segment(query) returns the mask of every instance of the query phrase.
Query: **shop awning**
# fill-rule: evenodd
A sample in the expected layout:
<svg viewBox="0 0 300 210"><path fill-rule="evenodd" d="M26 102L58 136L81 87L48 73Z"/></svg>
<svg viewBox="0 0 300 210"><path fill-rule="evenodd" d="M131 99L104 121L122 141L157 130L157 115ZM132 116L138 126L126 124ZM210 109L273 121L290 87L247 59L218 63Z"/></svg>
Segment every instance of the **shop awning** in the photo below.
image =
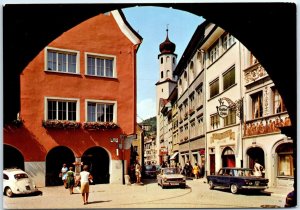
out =
<svg viewBox="0 0 300 210"><path fill-rule="evenodd" d="M170 160L174 160L175 158L178 154L178 152L175 152L170 158Z"/></svg>

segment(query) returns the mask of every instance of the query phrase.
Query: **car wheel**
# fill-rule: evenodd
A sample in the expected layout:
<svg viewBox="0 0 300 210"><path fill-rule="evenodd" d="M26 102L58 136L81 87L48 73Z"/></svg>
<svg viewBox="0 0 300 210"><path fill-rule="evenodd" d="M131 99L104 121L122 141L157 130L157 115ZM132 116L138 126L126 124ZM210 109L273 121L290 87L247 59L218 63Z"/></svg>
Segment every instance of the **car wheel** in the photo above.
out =
<svg viewBox="0 0 300 210"><path fill-rule="evenodd" d="M185 189L186 188L186 184L182 184L181 186L180 184L180 188Z"/></svg>
<svg viewBox="0 0 300 210"><path fill-rule="evenodd" d="M230 187L230 189L231 193L236 194L238 192L238 188L236 184L232 184Z"/></svg>
<svg viewBox="0 0 300 210"><path fill-rule="evenodd" d="M13 192L12 191L8 186L5 190L5 195L9 197L12 197L13 196Z"/></svg>
<svg viewBox="0 0 300 210"><path fill-rule="evenodd" d="M210 179L209 184L209 189L212 189L210 190L214 189L214 185L212 181Z"/></svg>

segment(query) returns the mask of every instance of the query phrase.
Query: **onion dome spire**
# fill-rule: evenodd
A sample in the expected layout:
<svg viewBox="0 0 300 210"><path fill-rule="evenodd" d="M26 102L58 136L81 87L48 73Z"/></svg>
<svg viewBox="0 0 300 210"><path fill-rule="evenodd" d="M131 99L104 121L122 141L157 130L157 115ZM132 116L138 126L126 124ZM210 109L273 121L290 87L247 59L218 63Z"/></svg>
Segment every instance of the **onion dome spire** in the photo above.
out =
<svg viewBox="0 0 300 210"><path fill-rule="evenodd" d="M163 54L171 54L175 52L176 46L174 43L169 40L168 33L168 26L166 30L167 33L166 40L160 44L159 49L162 55Z"/></svg>

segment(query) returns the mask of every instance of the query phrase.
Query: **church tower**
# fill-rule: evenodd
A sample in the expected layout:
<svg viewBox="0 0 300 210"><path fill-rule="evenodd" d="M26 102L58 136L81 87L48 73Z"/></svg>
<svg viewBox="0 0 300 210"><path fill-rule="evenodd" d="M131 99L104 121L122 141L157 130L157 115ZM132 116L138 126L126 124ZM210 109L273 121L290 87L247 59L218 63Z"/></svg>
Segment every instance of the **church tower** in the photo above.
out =
<svg viewBox="0 0 300 210"><path fill-rule="evenodd" d="M163 132L164 128L163 127L163 117L160 111L164 105L168 102L167 100L173 90L177 84L177 78L174 77L174 71L177 64L177 54L174 53L176 46L174 43L169 40L168 33L168 28L167 31L166 40L159 45L160 54L158 55L159 67L159 80L156 84L156 110L157 116L156 114L157 124L156 142L157 152L157 164L161 164L162 161L166 161L167 155L165 150L166 150L167 145L164 145Z"/></svg>
<svg viewBox="0 0 300 210"><path fill-rule="evenodd" d="M177 64L177 54L173 53L175 52L176 45L172 42L169 39L168 34L168 30L167 28L167 33L166 40L159 45L160 54L158 55L159 65L159 80L156 84L156 96L157 113L159 113L160 112L159 107L159 102L161 98L163 99L167 99L172 91L176 85L177 82L175 77L173 73Z"/></svg>

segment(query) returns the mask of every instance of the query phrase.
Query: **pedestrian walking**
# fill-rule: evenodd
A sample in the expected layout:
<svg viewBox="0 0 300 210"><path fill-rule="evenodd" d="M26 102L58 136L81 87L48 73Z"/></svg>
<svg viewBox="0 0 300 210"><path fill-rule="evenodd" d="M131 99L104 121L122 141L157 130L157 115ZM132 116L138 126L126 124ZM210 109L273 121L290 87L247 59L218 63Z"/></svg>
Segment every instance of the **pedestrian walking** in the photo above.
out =
<svg viewBox="0 0 300 210"><path fill-rule="evenodd" d="M69 188L70 194L73 194L73 190L75 183L75 173L73 171L73 167L70 167L68 173L67 171L67 176L66 180L67 188Z"/></svg>
<svg viewBox="0 0 300 210"><path fill-rule="evenodd" d="M196 179L200 178L199 177L199 171L200 171L199 167L197 163L196 162L193 168L193 173Z"/></svg>
<svg viewBox="0 0 300 210"><path fill-rule="evenodd" d="M63 183L65 188L67 188L66 181L67 173L68 169L65 163L64 163L62 168L61 171L61 175Z"/></svg>
<svg viewBox="0 0 300 210"><path fill-rule="evenodd" d="M135 169L136 179L136 183L140 184L141 182L141 167L138 161L136 161Z"/></svg>
<svg viewBox="0 0 300 210"><path fill-rule="evenodd" d="M93 182L92 181L92 179L93 179L91 175L88 171L88 165L84 165L83 167L83 171L81 172L80 173L81 192L84 204L84 205L88 204L89 190L89 181Z"/></svg>

